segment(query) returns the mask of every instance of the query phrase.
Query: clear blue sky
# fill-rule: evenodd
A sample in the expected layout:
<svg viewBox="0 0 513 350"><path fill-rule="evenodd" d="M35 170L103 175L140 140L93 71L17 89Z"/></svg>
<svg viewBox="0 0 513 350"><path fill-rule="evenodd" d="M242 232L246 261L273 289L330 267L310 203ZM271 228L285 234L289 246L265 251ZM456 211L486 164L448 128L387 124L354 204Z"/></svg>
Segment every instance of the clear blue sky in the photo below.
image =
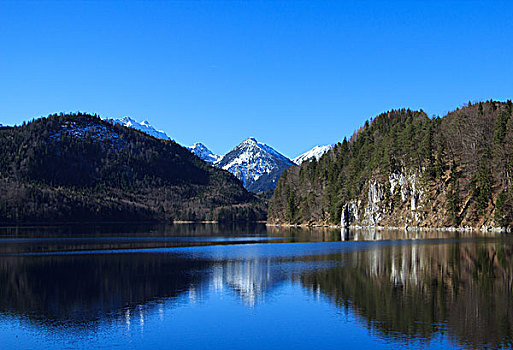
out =
<svg viewBox="0 0 513 350"><path fill-rule="evenodd" d="M320 1L131 1L49 2L0 1L0 124L13 124L55 112L84 111L111 117L130 116L141 121L146 119L185 146L199 140L217 153L225 153L243 139L253 135L291 158L316 145L337 142L348 136L366 120L389 109L404 107L423 109L430 115L442 115L467 102L488 99L504 100L513 98L513 2L477 1L332 2Z"/></svg>

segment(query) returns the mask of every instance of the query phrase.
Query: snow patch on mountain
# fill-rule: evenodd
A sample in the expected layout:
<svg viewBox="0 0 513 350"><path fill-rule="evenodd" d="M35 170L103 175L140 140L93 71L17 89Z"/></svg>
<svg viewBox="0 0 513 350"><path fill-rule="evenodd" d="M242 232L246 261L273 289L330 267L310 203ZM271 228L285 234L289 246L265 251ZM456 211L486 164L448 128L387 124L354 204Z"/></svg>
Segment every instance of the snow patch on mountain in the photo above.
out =
<svg viewBox="0 0 513 350"><path fill-rule="evenodd" d="M156 138L167 140L172 140L165 132L161 130L157 130L147 121L139 122L129 117L126 117L118 119L110 119L111 123L118 124L138 130Z"/></svg>
<svg viewBox="0 0 513 350"><path fill-rule="evenodd" d="M118 133L112 130L112 127L109 127L103 124L92 122L64 121L60 124L59 128L49 135L48 138L50 142L58 142L63 136L80 139L89 138L92 142L101 143L110 143L116 145L117 149L120 150L126 147L127 141L122 139Z"/></svg>
<svg viewBox="0 0 513 350"><path fill-rule="evenodd" d="M315 158L318 161L324 153L325 153L331 150L334 146L335 145L326 145L322 146L318 145L320 146L316 146L310 150L291 160L296 164L299 165L306 161L309 161Z"/></svg>
<svg viewBox="0 0 513 350"><path fill-rule="evenodd" d="M219 161L224 156L215 154L209 150L206 146L201 143L196 143L191 146L187 148L193 153L201 159L210 164L212 164Z"/></svg>

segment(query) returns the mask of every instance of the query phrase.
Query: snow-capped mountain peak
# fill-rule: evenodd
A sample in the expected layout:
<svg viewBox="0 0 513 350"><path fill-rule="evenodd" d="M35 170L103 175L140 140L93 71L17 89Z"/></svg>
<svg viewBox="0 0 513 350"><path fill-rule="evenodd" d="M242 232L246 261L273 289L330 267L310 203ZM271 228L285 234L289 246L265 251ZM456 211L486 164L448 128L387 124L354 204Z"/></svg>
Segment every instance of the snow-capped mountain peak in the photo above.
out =
<svg viewBox="0 0 513 350"><path fill-rule="evenodd" d="M212 164L219 161L222 157L223 156L215 154L209 150L206 146L201 143L196 143L191 146L187 148L193 153L201 159L208 163Z"/></svg>
<svg viewBox="0 0 513 350"><path fill-rule="evenodd" d="M240 144L257 144L258 142L255 137L250 137L246 139Z"/></svg>
<svg viewBox="0 0 513 350"><path fill-rule="evenodd" d="M291 160L296 164L299 165L305 161L309 161L313 159L319 160L323 154L331 150L334 146L335 145L327 145L321 146L319 145Z"/></svg>
<svg viewBox="0 0 513 350"><path fill-rule="evenodd" d="M281 160L285 162L287 162L291 161L291 160L275 150L271 147L266 144L262 143L258 141L253 137L249 137L242 142L237 146L233 150L238 149L247 148L247 151L259 149L262 152L268 153Z"/></svg>
<svg viewBox="0 0 513 350"><path fill-rule="evenodd" d="M258 142L253 136L243 141L229 152L219 161L215 165L229 171L242 181L245 187L252 192L259 192L274 188L277 180L283 171L291 166L295 165L292 161L278 152L268 145Z"/></svg>
<svg viewBox="0 0 513 350"><path fill-rule="evenodd" d="M112 123L118 124L138 130L157 138L167 140L172 140L164 131L157 130L146 120L140 123L133 119L127 116L119 119L111 119Z"/></svg>

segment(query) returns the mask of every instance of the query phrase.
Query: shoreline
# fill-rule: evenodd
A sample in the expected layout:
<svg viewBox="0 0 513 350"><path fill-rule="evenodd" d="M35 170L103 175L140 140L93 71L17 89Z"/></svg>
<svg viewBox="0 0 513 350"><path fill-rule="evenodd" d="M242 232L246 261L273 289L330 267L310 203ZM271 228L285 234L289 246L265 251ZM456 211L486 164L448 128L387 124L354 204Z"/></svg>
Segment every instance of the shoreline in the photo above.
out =
<svg viewBox="0 0 513 350"><path fill-rule="evenodd" d="M301 224L286 224L266 223L266 226L275 227L290 227L313 228L349 229L356 230L375 230L379 231L398 230L415 232L416 231L428 231L451 232L484 232L507 233L511 233L512 229L509 227L483 227L477 228L468 226L464 227L431 227L409 226L408 225L402 226L381 226L377 225L373 226L355 225L350 225L346 227L342 227L341 225Z"/></svg>

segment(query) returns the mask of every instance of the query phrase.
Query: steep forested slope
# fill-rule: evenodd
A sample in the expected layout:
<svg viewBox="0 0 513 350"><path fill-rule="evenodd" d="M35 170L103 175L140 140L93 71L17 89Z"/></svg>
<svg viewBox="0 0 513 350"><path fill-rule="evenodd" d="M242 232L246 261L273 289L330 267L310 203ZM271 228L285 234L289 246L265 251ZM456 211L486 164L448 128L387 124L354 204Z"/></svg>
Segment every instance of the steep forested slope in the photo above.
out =
<svg viewBox="0 0 513 350"><path fill-rule="evenodd" d="M117 220L210 220L261 219L265 217L264 205L253 195L247 192L236 178L227 172L210 166L173 141L163 141L132 129L104 121L94 115L77 114L73 115L55 115L33 121L20 127L0 128L0 222L42 221Z"/></svg>
<svg viewBox="0 0 513 350"><path fill-rule="evenodd" d="M269 208L269 221L283 223L325 223L370 225L469 226L476 227L487 226L504 227L513 224L513 191L511 187L513 163L513 107L511 101L504 103L489 101L470 105L450 113L444 117L431 119L422 111L396 110L384 113L367 123L348 140L338 144L318 161L312 161L286 171L279 180Z"/></svg>

